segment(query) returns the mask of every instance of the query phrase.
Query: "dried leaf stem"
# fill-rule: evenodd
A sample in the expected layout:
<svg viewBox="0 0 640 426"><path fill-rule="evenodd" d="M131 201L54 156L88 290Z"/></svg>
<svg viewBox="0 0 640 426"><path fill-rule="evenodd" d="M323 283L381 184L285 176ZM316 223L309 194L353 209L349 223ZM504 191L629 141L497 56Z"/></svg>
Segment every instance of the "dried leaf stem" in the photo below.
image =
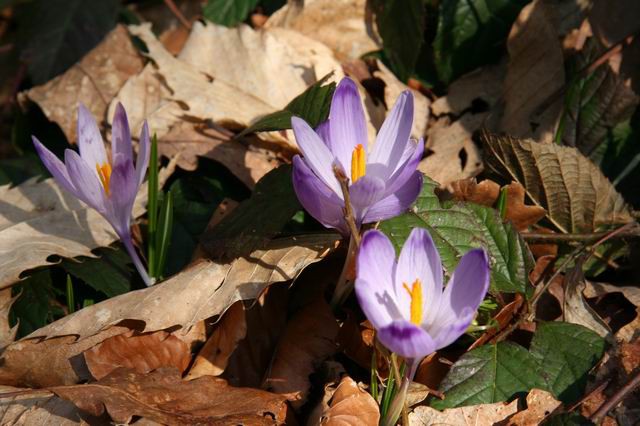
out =
<svg viewBox="0 0 640 426"><path fill-rule="evenodd" d="M174 2L173 0L164 0L165 3L170 10L178 20L186 29L191 30L192 26L192 25L186 18L182 13Z"/></svg>
<svg viewBox="0 0 640 426"><path fill-rule="evenodd" d="M591 421L596 424L600 424L609 411L610 411L617 405L631 392L640 385L640 367L631 379L600 406L596 412L591 417Z"/></svg>
<svg viewBox="0 0 640 426"><path fill-rule="evenodd" d="M527 243L550 243L573 242L587 242L596 241L609 235L612 231L602 231L604 232L584 233L568 233L570 234L559 233L555 234L527 232L521 234L524 239ZM611 237L616 239L625 238L636 238L640 237L640 226L634 226L616 234Z"/></svg>

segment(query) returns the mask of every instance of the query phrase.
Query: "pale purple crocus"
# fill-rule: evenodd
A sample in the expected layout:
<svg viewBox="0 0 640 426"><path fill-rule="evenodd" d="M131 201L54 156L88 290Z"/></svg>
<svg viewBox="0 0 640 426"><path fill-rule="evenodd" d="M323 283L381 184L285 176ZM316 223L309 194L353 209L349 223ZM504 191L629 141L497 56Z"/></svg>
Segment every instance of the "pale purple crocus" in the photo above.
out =
<svg viewBox="0 0 640 426"><path fill-rule="evenodd" d="M130 230L132 212L135 198L144 179L149 162L150 146L148 125L145 121L142 127L137 158L134 167L132 142L128 120L123 106L118 103L114 116L112 131L111 156L107 155L101 134L94 118L81 103L78 110L77 135L80 154L71 149L65 149L64 164L33 135L32 138L37 152L46 167L59 185L102 215L111 225L129 253L136 268L148 286L152 283L134 247Z"/></svg>
<svg viewBox="0 0 640 426"><path fill-rule="evenodd" d="M302 156L295 156L293 160L293 183L295 191L305 210L326 227L338 229L344 236L350 233L344 215L345 202L340 184L334 173L335 166L349 178L349 195L357 226L390 218L403 213L415 201L422 187L422 175L416 168L422 157L424 146L423 140L416 141L410 139L414 111L412 94L407 90L401 94L380 129L373 146L369 146L364 112L357 87L351 79L345 77L337 87L332 100L329 118L314 131L304 120L294 117L290 120Z"/></svg>

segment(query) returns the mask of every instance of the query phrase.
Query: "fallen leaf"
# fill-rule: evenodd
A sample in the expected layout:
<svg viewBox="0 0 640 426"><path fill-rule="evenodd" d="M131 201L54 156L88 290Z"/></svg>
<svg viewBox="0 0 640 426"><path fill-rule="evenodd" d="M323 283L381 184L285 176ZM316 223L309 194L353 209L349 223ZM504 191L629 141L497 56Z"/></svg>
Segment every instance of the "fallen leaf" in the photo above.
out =
<svg viewBox="0 0 640 426"><path fill-rule="evenodd" d="M330 308L323 298L319 298L298 312L287 325L278 343L271 367L264 384L265 388L280 394L288 394L294 408L300 408L306 400L310 385L309 376L320 362L337 351L336 339L339 329L338 325Z"/></svg>
<svg viewBox="0 0 640 426"><path fill-rule="evenodd" d="M535 205L546 209L548 218L562 233L577 232L592 232L604 226L608 227L633 221L628 205L596 165L574 148L550 144L537 143L531 140L521 140L508 137L500 137L485 133L482 138L485 149L486 166L491 174L518 182L525 188L528 196Z"/></svg>
<svg viewBox="0 0 640 426"><path fill-rule="evenodd" d="M320 420L320 424L326 426L375 426L379 424L380 416L378 405L371 395L360 387L352 378L345 376L335 390L329 387L325 389L325 393L332 392L333 394L329 401L327 409L323 412Z"/></svg>
<svg viewBox="0 0 640 426"><path fill-rule="evenodd" d="M186 378L190 380L207 375L218 376L222 374L226 368L230 357L238 345L240 341L246 337L247 331L247 326L245 315L244 305L242 301L238 301L231 305L223 315L216 325L212 334L206 342L195 358L194 362Z"/></svg>
<svg viewBox="0 0 640 426"><path fill-rule="evenodd" d="M620 292L632 303L637 307L640 307L640 288L633 286L619 286L587 280L583 293L585 297L590 298L601 296L610 293Z"/></svg>
<svg viewBox="0 0 640 426"><path fill-rule="evenodd" d="M552 98L563 88L565 81L564 59L559 36L553 22L549 17L550 13L547 9L547 1L535 0L522 9L508 37L507 46L509 61L503 87L504 111L500 123L499 130L515 137L530 137L539 142L551 142L562 105L562 97ZM549 100L554 101L548 106Z"/></svg>
<svg viewBox="0 0 640 426"><path fill-rule="evenodd" d="M546 391L538 389L532 389L526 397L527 407L526 409L519 412L508 418L501 426L510 426L533 425L540 424L549 416L561 407L562 403L554 398L552 394Z"/></svg>
<svg viewBox="0 0 640 426"><path fill-rule="evenodd" d="M513 182L506 186L507 193L506 210L506 219L511 220L516 229L520 231L526 230L530 225L534 225L546 215L545 209L539 206L533 206L525 204L525 189L519 182Z"/></svg>
<svg viewBox="0 0 640 426"><path fill-rule="evenodd" d="M21 100L28 99L38 104L49 120L56 122L64 132L69 142L76 142L76 116L75 109L79 103L83 103L98 120L99 126L104 122L109 104L121 88L130 77L139 73L143 67L142 59L133 45L125 27L119 25L107 35L103 41L63 74L42 85L33 88L20 94ZM125 109L130 107L125 103Z"/></svg>
<svg viewBox="0 0 640 426"><path fill-rule="evenodd" d="M45 390L22 394L8 398L3 398L0 407L0 424L7 425L35 425L68 426L86 424L90 420L86 414L82 413L71 403L50 393ZM0 386L0 394L24 391L24 389L7 386Z"/></svg>
<svg viewBox="0 0 640 426"><path fill-rule="evenodd" d="M468 178L455 181L451 183L452 195L455 200L472 202L478 204L490 207L496 202L500 194L500 185L499 185L491 180L486 179L477 184L476 178Z"/></svg>
<svg viewBox="0 0 640 426"><path fill-rule="evenodd" d="M14 341L18 328L18 323L12 327L10 326L9 317L11 307L18 296L12 296L12 288L7 288L0 291L0 355L5 347Z"/></svg>
<svg viewBox="0 0 640 426"><path fill-rule="evenodd" d="M409 425L416 426L447 425L462 425L491 426L513 414L518 411L518 402L517 399L508 404L499 402L498 403L477 405L455 408L446 409L442 412L430 407L424 406L416 407L413 412L409 414Z"/></svg>
<svg viewBox="0 0 640 426"><path fill-rule="evenodd" d="M162 367L176 367L181 374L187 368L191 360L191 354L186 343L172 334L162 331L135 335L133 331L108 338L83 353L88 368L94 378L100 380L115 370L123 367L144 374Z"/></svg>
<svg viewBox="0 0 640 426"><path fill-rule="evenodd" d="M476 340L467 350L471 350L488 342L508 325L512 320L523 304L524 298L520 293L516 293L515 299L511 302L504 306L500 310L492 319L497 322L497 326L489 329ZM531 272L533 274L535 270Z"/></svg>
<svg viewBox="0 0 640 426"><path fill-rule="evenodd" d="M343 0L339 1L329 0L306 0L301 8L297 2L290 2L272 15L266 23L266 28L281 27L292 29L320 42L332 49L338 60L343 61L359 58L365 54L380 49L380 45L376 42L377 34L372 34L373 28L365 21L367 4L365 0Z"/></svg>
<svg viewBox="0 0 640 426"><path fill-rule="evenodd" d="M339 332L336 341L341 351L360 366L366 369L371 369L372 353L374 349L374 338L375 332L371 324L366 321L359 324L350 313L342 324ZM387 362L382 359L377 357L379 370L385 368Z"/></svg>
<svg viewBox="0 0 640 426"><path fill-rule="evenodd" d="M230 387L225 380L207 376L189 381L183 381L178 370L173 368L161 368L151 373L143 374L127 369L118 369L99 381L80 385L51 387L47 389L60 397L72 402L79 408L99 417L106 411L116 423L129 423L134 415L165 424L206 424L217 425L240 424L282 424L286 418L287 408L284 397L257 389Z"/></svg>
<svg viewBox="0 0 640 426"><path fill-rule="evenodd" d="M139 332L146 332L181 327L173 333L182 338L201 321L219 314L236 301L255 298L264 288L273 283L292 280L308 265L321 260L335 243L335 239L317 235L312 237L297 237L295 242L288 238L274 240L269 249L256 251L246 258L237 259L229 265L203 261L195 264L171 278L152 287L127 293L87 307L37 330L27 337L8 346L3 354L4 365L0 372L0 383L12 385L49 386L60 384L74 384L89 377L89 373L80 354L109 337L129 330L125 327L113 327L123 321Z"/></svg>
<svg viewBox="0 0 640 426"><path fill-rule="evenodd" d="M435 352L421 360L413 380L418 383L422 384L433 390L438 389L442 381L448 372L453 362L445 357L442 353Z"/></svg>

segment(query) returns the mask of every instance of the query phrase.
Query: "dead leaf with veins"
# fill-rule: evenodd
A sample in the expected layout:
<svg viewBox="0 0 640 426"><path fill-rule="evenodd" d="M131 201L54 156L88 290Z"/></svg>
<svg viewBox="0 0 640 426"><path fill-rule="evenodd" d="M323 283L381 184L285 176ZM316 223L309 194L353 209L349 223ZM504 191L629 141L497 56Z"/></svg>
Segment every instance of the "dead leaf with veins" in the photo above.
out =
<svg viewBox="0 0 640 426"><path fill-rule="evenodd" d="M335 389L329 386L325 388L325 394L332 394L328 402L327 406L322 413L319 424L325 426L377 426L380 420L380 414L377 402L373 398L367 391L363 389L349 376L345 376L340 383Z"/></svg>
<svg viewBox="0 0 640 426"><path fill-rule="evenodd" d="M420 406L415 408L413 412L409 414L409 425L413 426L452 425L492 426L497 423L518 411L518 401L517 399L509 403L497 402L499 403L476 405L456 408L446 409L442 412L427 406Z"/></svg>

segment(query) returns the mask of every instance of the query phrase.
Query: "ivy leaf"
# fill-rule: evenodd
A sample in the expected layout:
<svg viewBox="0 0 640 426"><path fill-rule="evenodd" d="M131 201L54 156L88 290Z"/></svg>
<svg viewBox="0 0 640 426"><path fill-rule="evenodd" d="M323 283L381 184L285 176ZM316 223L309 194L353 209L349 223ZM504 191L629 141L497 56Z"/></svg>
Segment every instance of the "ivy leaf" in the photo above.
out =
<svg viewBox="0 0 640 426"><path fill-rule="evenodd" d="M223 25L229 27L235 26L244 21L252 10L254 10L259 0L209 0L203 8L203 16L208 20L214 23Z"/></svg>
<svg viewBox="0 0 640 426"><path fill-rule="evenodd" d="M383 50L385 55L391 63L391 67L400 80L407 81L414 69L424 40L423 34L425 23L425 9L423 0L377 0L372 3L376 13L376 24L383 42Z"/></svg>
<svg viewBox="0 0 640 426"><path fill-rule="evenodd" d="M430 405L439 410L457 407L491 403L509 400L534 388L544 388L544 383L540 377L541 370L535 357L522 347L510 342L501 342L497 344L485 345L464 354L453 366L440 386L440 391L445 393L445 400L433 400Z"/></svg>
<svg viewBox="0 0 640 426"><path fill-rule="evenodd" d="M284 109L262 117L249 127L241 132L237 137L241 137L249 133L271 131L291 129L291 117L296 116L305 120L310 126L314 128L328 118L331 102L336 86L335 82L324 84L332 74L328 74L318 81L309 87L301 94L292 100Z"/></svg>
<svg viewBox="0 0 640 426"><path fill-rule="evenodd" d="M530 287L528 283L528 274L533 266L533 260L528 247L510 223L503 223L497 211L490 208L469 203L453 203L449 202L441 204L434 192L437 183L425 176L425 182L414 208L409 212L381 223L380 229L388 235L398 251L414 227L426 228L430 233L439 251L446 273L450 276L461 257L472 248L483 247L488 250L491 261L491 291L528 293Z"/></svg>
<svg viewBox="0 0 640 426"><path fill-rule="evenodd" d="M539 324L533 339L530 350L531 354L539 360L540 365L545 367L542 375L546 383L546 389L553 393L557 398L566 404L571 404L582 398L587 382L588 374L591 369L604 355L605 343L604 339L591 330L581 325L562 322L544 322Z"/></svg>
<svg viewBox="0 0 640 426"><path fill-rule="evenodd" d="M497 61L504 52L504 43L513 23L521 10L531 0L467 0L463 1L455 0L441 0L440 6L437 31L433 46L436 67L440 80L446 84L452 81L459 76L479 66Z"/></svg>

